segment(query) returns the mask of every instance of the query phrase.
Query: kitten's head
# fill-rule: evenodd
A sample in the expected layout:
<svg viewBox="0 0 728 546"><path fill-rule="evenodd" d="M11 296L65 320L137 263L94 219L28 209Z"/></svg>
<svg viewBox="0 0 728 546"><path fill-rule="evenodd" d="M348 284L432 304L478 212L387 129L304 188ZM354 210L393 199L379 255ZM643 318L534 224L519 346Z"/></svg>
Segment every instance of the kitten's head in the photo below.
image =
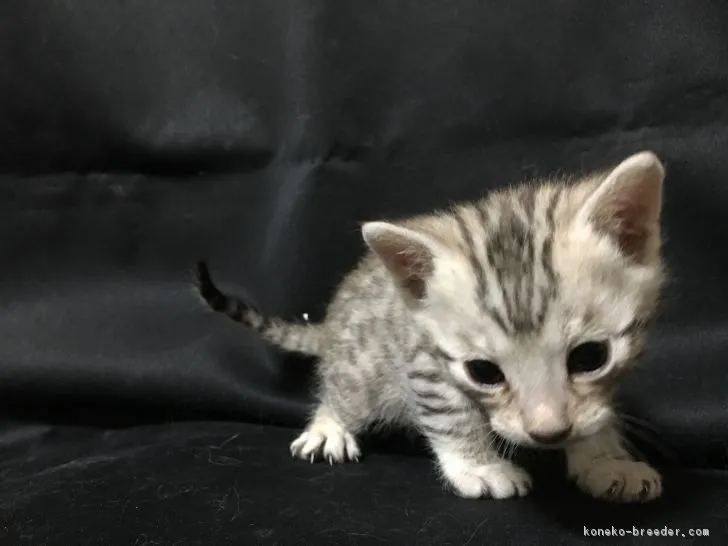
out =
<svg viewBox="0 0 728 546"><path fill-rule="evenodd" d="M413 323L426 332L442 357L446 377L488 414L493 430L519 445L552 446L596 432L613 418L611 400L620 378L641 351L645 329L657 301L663 278L660 250L660 221L664 167L652 152L643 152L630 157L611 171L572 183L552 182L524 185L492 194L482 201L447 212L397 223L373 222L363 225L364 240L387 267L411 310Z"/></svg>

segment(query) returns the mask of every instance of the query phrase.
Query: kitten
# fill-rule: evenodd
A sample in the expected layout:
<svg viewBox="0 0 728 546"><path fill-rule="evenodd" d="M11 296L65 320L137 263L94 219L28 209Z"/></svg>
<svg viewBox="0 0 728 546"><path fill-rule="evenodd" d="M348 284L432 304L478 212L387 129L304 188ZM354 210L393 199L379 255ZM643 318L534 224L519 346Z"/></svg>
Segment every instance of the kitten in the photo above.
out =
<svg viewBox="0 0 728 546"><path fill-rule="evenodd" d="M544 181L497 191L477 202L455 206L452 210L394 222L374 221L362 225L362 235L370 251L343 281L320 324L295 324L263 315L242 301L222 294L213 284L205 262L198 262L197 281L198 292L210 307L258 332L263 339L283 349L320 356L318 404L305 431L289 446L293 455L310 461L322 457L333 463L360 458L357 434L377 423L411 426L423 434L435 456L444 481L462 498L504 498L526 494L533 484L527 471L502 457L494 447L494 432L517 445L565 450L568 473L580 489L594 496L621 502L644 502L658 497L662 492L661 475L647 464L633 459L623 446L610 402L622 377L642 350L644 336L664 279L660 250L660 222L664 167L651 151L628 157L613 170L575 181Z"/></svg>

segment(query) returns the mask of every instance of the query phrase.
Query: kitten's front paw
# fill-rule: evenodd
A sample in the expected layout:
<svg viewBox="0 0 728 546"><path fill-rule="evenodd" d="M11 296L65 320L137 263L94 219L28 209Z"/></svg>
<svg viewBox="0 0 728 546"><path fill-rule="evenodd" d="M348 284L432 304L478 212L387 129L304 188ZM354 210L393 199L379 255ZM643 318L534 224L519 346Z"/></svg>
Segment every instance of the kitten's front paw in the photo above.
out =
<svg viewBox="0 0 728 546"><path fill-rule="evenodd" d="M295 440L290 445L291 454L296 457L313 462L320 457L325 458L330 464L348 461L358 461L361 454L355 437L336 421L329 418L318 418L312 422L306 430Z"/></svg>
<svg viewBox="0 0 728 546"><path fill-rule="evenodd" d="M522 468L508 461L499 461L478 466L474 466L462 461L454 460L452 461L441 462L442 471L448 483L459 496L466 498L482 498L487 497L495 499L503 499L516 496L524 496L530 491L532 484L531 476Z"/></svg>
<svg viewBox="0 0 728 546"><path fill-rule="evenodd" d="M650 466L643 462L624 459L596 459L587 466L574 471L573 479L581 490L595 497L615 502L629 503L638 502L647 502L658 498L662 492L662 480L660 474Z"/></svg>

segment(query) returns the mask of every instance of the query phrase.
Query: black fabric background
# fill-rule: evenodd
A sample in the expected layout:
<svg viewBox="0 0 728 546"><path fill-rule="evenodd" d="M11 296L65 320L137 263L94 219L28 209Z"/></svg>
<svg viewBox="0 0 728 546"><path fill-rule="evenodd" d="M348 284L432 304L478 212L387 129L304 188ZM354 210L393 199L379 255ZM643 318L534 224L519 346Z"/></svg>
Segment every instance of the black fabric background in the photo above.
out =
<svg viewBox="0 0 728 546"><path fill-rule="evenodd" d="M726 539L728 419L728 311L724 289L728 224L728 5L706 0L579 2L572 0L525 1L187 0L38 0L0 4L0 378L0 543L17 545L108 544L584 544L582 525L709 527L712 537L694 544ZM644 365L625 387L624 408L650 425L641 424L631 438L666 473L666 498L648 507L619 508L586 499L563 482L557 462L538 456L531 465L539 479L533 497L518 501L462 501L441 491L425 453L400 437L375 440L362 465L331 468L290 461L287 450L309 408L310 361L281 354L200 307L189 287L189 268L199 256L208 259L220 283L272 313L320 317L332 289L363 251L357 227L362 220L418 213L531 177L603 168L640 149L653 149L666 161L665 234L671 280ZM624 538L619 543L661 540Z"/></svg>

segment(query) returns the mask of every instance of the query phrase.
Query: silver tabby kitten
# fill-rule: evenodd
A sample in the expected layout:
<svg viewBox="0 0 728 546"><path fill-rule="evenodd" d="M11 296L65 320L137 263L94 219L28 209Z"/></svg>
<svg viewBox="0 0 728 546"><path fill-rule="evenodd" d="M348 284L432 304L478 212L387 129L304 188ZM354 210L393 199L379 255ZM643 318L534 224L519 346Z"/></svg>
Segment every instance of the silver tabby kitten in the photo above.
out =
<svg viewBox="0 0 728 546"><path fill-rule="evenodd" d="M613 170L575 181L545 181L494 192L478 202L458 205L450 210L394 222L375 221L363 224L362 235L371 250L341 284L321 324L295 324L263 315L242 301L222 294L213 284L204 261L198 264L197 287L209 306L258 332L265 340L284 349L320 356L318 404L305 431L289 446L294 455L307 460L321 457L333 462L359 459L358 434L374 424L398 424L415 428L427 438L445 482L460 496L502 498L526 494L532 486L528 472L502 457L494 447L493 432L518 445L565 450L569 476L588 494L620 502L648 501L662 494L661 476L646 463L635 460L622 445L610 401L622 376L642 350L645 330L657 302L664 275L660 254L660 221L664 167L652 152L643 152L627 158Z"/></svg>

